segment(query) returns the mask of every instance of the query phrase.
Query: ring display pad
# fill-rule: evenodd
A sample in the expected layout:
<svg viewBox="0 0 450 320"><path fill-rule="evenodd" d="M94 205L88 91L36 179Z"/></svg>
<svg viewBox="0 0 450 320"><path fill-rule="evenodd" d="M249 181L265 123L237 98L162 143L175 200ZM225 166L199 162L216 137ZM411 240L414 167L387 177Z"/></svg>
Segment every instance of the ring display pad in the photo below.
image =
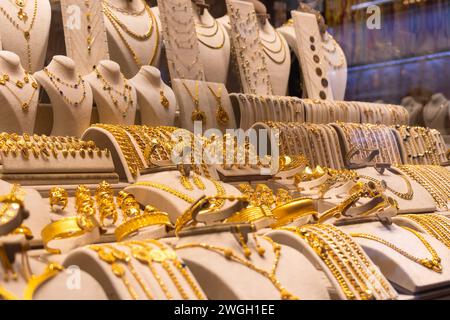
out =
<svg viewBox="0 0 450 320"><path fill-rule="evenodd" d="M246 130L252 127L256 122L267 121L280 121L304 123L304 114L305 110L303 101L297 97L275 96L261 96L252 94L232 93L230 97L236 117L238 123L240 123L240 128Z"/></svg>
<svg viewBox="0 0 450 320"><path fill-rule="evenodd" d="M191 177L188 180L188 184L192 185L192 190L188 190L183 184L182 174L178 171L168 171L143 175L138 178L135 184L129 186L124 190L133 195L140 204L144 206L149 205L157 207L160 210L168 213L172 223L175 223L178 218L203 196L214 196L218 195L227 196L240 196L241 194L236 188L228 184L195 175L201 181L204 186L204 190L196 185ZM226 200L221 208L215 213L210 214L220 218L221 212L226 212L238 206L238 202Z"/></svg>
<svg viewBox="0 0 450 320"><path fill-rule="evenodd" d="M374 163L404 164L407 157L399 134L396 130L384 125L359 124L349 123L336 123L332 125L338 133L346 166L351 167L357 162L365 162L372 157L370 155L375 151L379 152L373 159Z"/></svg>
<svg viewBox="0 0 450 320"><path fill-rule="evenodd" d="M327 289L330 284L322 272L315 269L313 265L301 254L288 246L279 245L280 256L278 266L275 265L275 244L265 238L257 236L257 244L253 235L248 235L247 245L251 252L251 259L247 260L244 255L243 249L233 234L228 232L205 235L181 237L177 243L176 252L186 263L204 290L209 299L216 300L280 300L282 294L267 277L242 264L226 258L221 252L193 246L189 248L189 244L204 244L232 250L234 254L242 259L248 261L259 269L265 270L268 274L276 267L274 276L288 293L303 300L326 300L330 299ZM258 245L265 250L264 257L259 256L257 249Z"/></svg>
<svg viewBox="0 0 450 320"><path fill-rule="evenodd" d="M440 165L445 163L448 161L446 157L447 146L441 134L438 130L421 127L403 126L395 126L395 128L400 134L402 143L407 154L406 163L418 165Z"/></svg>
<svg viewBox="0 0 450 320"><path fill-rule="evenodd" d="M172 249L160 242L148 240L150 241L128 242L91 246L71 252L64 261L64 265L77 265L83 271L98 280L108 299L119 300L145 299L150 300L203 300L207 297L189 269Z"/></svg>
<svg viewBox="0 0 450 320"><path fill-rule="evenodd" d="M245 1L227 0L227 8L230 19L231 27L231 41L240 75L242 92L249 94L264 95L270 95L273 93L271 81L262 47L261 41L259 35L259 28L256 15L253 4Z"/></svg>
<svg viewBox="0 0 450 320"><path fill-rule="evenodd" d="M380 268L384 276L392 283L399 293L418 295L440 290L450 292L450 252L447 247L439 241L432 237L426 234L421 234L428 244L434 249L441 259L442 269L441 273L436 272L420 264L409 259L405 256L385 245L373 240L358 237L354 237L374 263ZM372 222L362 224L341 226L340 229L349 234L356 233L362 233L375 236L394 245L408 254L421 259L431 259L431 253L415 234L396 225L386 227L378 222Z"/></svg>
<svg viewBox="0 0 450 320"><path fill-rule="evenodd" d="M194 132L194 121L201 121L203 130L212 129L220 129L223 133L227 129L236 128L235 118L228 92L223 84L211 83L202 81L194 80L173 79L172 86L178 101L180 112L180 119L181 127Z"/></svg>
<svg viewBox="0 0 450 320"><path fill-rule="evenodd" d="M7 181L24 185L74 184L95 183L104 180L115 183L118 179L109 151L105 149L101 150L92 142L84 142L76 138L33 136L21 136L15 135L12 139L4 134L4 144L0 149L0 159L1 163L0 170L0 178Z"/></svg>
<svg viewBox="0 0 450 320"><path fill-rule="evenodd" d="M313 99L333 100L333 94L328 79L328 65L325 61L323 51L325 50L320 46L321 42L321 37L316 17L315 15L296 11L291 11L292 15L296 34L300 66L302 71L306 95L306 97Z"/></svg>
<svg viewBox="0 0 450 320"><path fill-rule="evenodd" d="M71 270L69 265L68 269L64 269L40 285L30 298L34 300L106 300L107 298L100 284L91 276L82 270L76 268ZM0 281L0 285L5 289L11 293L18 299L24 299L27 288L27 280L20 274L17 280ZM40 261L39 257L35 257L33 250L26 253L28 255L29 267L35 277L38 277L46 273L48 265ZM22 271L28 267L24 265L20 254L16 254L12 267L17 273L22 274ZM83 290L75 290L70 288L68 284L77 285L73 281L74 272L78 272L78 279L82 285ZM2 269L0 267L0 277L3 279Z"/></svg>
<svg viewBox="0 0 450 320"><path fill-rule="evenodd" d="M92 72L92 67L102 60L108 60L109 56L107 39L102 10L102 2L93 0L60 0L61 4L61 11L63 20L66 50L67 56L73 59L77 66L78 70L82 75L86 75Z"/></svg>
<svg viewBox="0 0 450 320"><path fill-rule="evenodd" d="M190 0L158 0L158 6L161 20L164 42L171 79L183 79L198 80L205 81L205 76L203 66L200 57L199 46L197 40L192 4Z"/></svg>
<svg viewBox="0 0 450 320"><path fill-rule="evenodd" d="M51 20L51 8L49 0L31 0L25 2L23 10L14 5L14 3L4 2L0 5L0 22L2 26L0 34L3 50L14 52L19 55L22 64L29 73L33 73L39 70L44 66L48 43Z"/></svg>

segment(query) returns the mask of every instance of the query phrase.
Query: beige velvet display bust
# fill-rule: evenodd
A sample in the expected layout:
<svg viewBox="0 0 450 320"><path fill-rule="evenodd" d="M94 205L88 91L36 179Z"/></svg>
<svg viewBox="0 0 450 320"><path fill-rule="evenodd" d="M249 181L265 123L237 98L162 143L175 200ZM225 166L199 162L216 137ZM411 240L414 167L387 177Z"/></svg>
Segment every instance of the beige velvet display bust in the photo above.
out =
<svg viewBox="0 0 450 320"><path fill-rule="evenodd" d="M449 128L449 119L450 101L443 94L439 93L432 96L430 102L425 105L423 109L423 118L426 126L435 129L439 130L441 133L446 134L450 132Z"/></svg>
<svg viewBox="0 0 450 320"><path fill-rule="evenodd" d="M2 80L0 83L0 104L2 112L2 117L0 117L0 132L29 133L33 133L36 119L37 107L39 96L39 87L36 82L31 76L27 75L26 71L20 62L19 56L14 53L7 51L0 51L0 77Z"/></svg>
<svg viewBox="0 0 450 320"><path fill-rule="evenodd" d="M97 106L101 124L102 123L128 125L135 124L137 97L136 91L121 72L120 65L115 62L108 60L101 60L98 64L95 70L84 78L90 85L93 92L94 100Z"/></svg>
<svg viewBox="0 0 450 320"><path fill-rule="evenodd" d="M20 8L14 4L14 1L2 1L0 13L0 23L2 27L0 33L4 50L12 51L18 54L24 69L31 73L41 70L44 65L47 49L51 19L51 9L49 0L28 0L25 4L21 18L19 16Z"/></svg>
<svg viewBox="0 0 450 320"><path fill-rule="evenodd" d="M66 56L54 56L52 60L45 70L35 73L35 77L46 91L50 98L53 111L53 124L52 135L61 136L73 136L80 137L90 124L93 101L93 95L90 86L81 76L78 72L74 61Z"/></svg>

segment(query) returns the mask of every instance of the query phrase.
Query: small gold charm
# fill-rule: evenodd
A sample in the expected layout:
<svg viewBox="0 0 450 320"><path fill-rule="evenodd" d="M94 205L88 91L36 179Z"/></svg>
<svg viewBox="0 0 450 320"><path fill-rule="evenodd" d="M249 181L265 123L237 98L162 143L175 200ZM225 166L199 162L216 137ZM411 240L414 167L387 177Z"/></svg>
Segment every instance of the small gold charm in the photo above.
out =
<svg viewBox="0 0 450 320"><path fill-rule="evenodd" d="M163 90L161 88L160 93L160 101L162 106L167 109L170 105L169 101L165 95Z"/></svg>
<svg viewBox="0 0 450 320"><path fill-rule="evenodd" d="M205 112L197 109L192 112L192 116L191 118L193 122L197 121L201 121L204 124L206 121L206 116Z"/></svg>
<svg viewBox="0 0 450 320"><path fill-rule="evenodd" d="M222 125L227 125L229 122L229 116L228 114L222 106L221 108L217 109L216 114L216 118L218 123Z"/></svg>

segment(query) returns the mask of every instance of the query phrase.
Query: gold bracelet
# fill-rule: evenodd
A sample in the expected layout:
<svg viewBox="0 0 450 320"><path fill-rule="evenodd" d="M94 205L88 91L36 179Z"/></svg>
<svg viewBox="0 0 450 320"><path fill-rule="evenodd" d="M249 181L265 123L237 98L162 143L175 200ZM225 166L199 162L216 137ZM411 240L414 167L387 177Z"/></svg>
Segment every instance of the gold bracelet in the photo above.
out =
<svg viewBox="0 0 450 320"><path fill-rule="evenodd" d="M251 223L267 218L272 218L272 214L270 210L266 210L262 207L249 207L238 212L229 218L224 221L227 223L231 223L246 222Z"/></svg>
<svg viewBox="0 0 450 320"><path fill-rule="evenodd" d="M303 217L312 215L314 219L318 220L318 213L315 208L313 200L308 198L299 198L301 199L296 199L283 205L277 207L272 210L272 213L276 221L272 226L272 228L278 228L284 226L293 222Z"/></svg>
<svg viewBox="0 0 450 320"><path fill-rule="evenodd" d="M169 228L173 227L167 214L163 212L153 212L149 213L145 213L141 215L131 218L122 224L118 226L115 230L115 236L117 241L121 241L130 235L138 231L143 228L151 226L158 225L165 226Z"/></svg>

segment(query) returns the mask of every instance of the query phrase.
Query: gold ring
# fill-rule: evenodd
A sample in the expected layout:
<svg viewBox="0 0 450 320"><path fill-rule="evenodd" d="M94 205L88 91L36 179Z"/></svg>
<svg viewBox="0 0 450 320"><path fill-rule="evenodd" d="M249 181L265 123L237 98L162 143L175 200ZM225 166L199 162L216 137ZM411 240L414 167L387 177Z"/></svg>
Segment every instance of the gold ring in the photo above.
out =
<svg viewBox="0 0 450 320"><path fill-rule="evenodd" d="M68 201L68 195L67 191L63 188L58 187L54 187L50 189L49 194L49 199L51 208L53 212L60 211L58 210L63 210L67 207Z"/></svg>

